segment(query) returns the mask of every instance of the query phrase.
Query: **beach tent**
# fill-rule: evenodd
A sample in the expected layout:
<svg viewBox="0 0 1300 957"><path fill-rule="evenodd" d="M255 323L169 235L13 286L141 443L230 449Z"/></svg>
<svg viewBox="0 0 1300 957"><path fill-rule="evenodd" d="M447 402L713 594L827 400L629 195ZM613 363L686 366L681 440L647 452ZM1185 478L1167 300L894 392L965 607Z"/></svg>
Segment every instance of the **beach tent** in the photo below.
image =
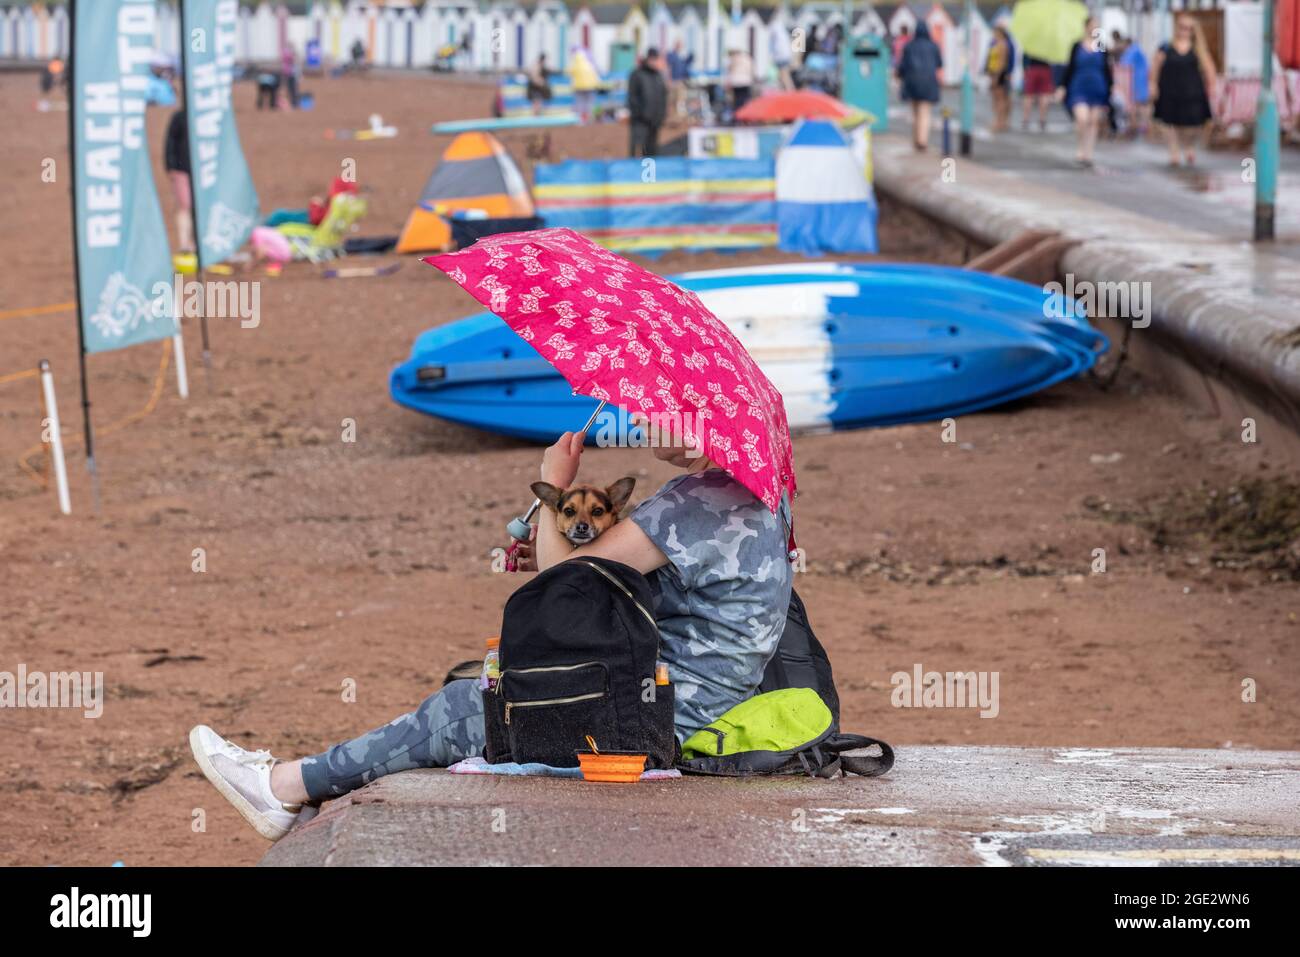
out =
<svg viewBox="0 0 1300 957"><path fill-rule="evenodd" d="M397 252L440 251L453 248L450 226L440 213L461 210L481 210L490 218L518 218L535 216L534 205L525 180L509 154L495 137L485 132L469 132L458 135L445 150L441 161L428 180L415 207L411 212L397 244Z"/></svg>
<svg viewBox="0 0 1300 957"><path fill-rule="evenodd" d="M796 125L776 159L776 212L779 248L784 251L815 255L826 252L877 252L876 224L877 209L871 186L846 137L834 123L824 120L805 120Z"/></svg>

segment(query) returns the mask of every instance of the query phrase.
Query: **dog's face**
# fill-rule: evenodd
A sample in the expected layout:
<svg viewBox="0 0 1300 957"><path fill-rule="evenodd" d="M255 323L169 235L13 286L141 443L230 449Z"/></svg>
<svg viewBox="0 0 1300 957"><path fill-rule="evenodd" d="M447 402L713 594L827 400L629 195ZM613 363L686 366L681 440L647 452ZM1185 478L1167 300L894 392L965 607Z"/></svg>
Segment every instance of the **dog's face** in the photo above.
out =
<svg viewBox="0 0 1300 957"><path fill-rule="evenodd" d="M636 481L634 477L625 477L604 489L580 484L563 491L546 482L532 483L531 489L538 499L555 513L558 528L568 541L577 546L588 544L619 521L621 510L628 500Z"/></svg>

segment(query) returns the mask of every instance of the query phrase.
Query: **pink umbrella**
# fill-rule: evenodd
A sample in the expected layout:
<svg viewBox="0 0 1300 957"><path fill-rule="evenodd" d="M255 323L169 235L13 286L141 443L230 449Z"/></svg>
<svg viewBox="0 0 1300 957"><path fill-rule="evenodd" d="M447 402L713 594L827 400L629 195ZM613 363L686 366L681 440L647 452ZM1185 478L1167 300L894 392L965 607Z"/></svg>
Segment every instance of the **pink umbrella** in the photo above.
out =
<svg viewBox="0 0 1300 957"><path fill-rule="evenodd" d="M485 237L462 251L425 258L502 319L565 377L576 393L612 403L657 422L680 420L684 436L776 513L783 492L796 493L793 455L782 397L733 334L692 293L603 248L568 228L552 228Z"/></svg>

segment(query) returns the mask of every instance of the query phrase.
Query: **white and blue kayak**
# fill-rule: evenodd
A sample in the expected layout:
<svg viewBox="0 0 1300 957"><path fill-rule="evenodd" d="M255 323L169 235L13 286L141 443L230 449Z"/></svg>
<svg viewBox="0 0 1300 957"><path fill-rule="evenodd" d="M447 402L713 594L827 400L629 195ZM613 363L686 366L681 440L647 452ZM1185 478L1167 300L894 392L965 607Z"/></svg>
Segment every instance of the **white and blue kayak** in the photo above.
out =
<svg viewBox="0 0 1300 957"><path fill-rule="evenodd" d="M936 420L996 406L1028 395L1085 372L1109 346L1106 337L1090 326L1080 306L1030 284L982 273L933 265L824 263L782 265L694 272L671 278L693 292L731 329L784 396L788 420L793 431L814 432ZM597 401L572 394L569 384L497 316L483 313L424 332L416 339L410 358L391 372L390 393L403 406L450 421L498 433L544 442L584 422Z"/></svg>

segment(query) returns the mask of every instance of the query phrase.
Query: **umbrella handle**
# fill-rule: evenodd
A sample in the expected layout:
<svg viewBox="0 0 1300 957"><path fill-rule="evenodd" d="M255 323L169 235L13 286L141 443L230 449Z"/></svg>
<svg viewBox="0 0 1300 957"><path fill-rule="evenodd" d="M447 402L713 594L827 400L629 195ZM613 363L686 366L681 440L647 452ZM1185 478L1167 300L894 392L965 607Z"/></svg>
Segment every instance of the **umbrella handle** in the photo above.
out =
<svg viewBox="0 0 1300 957"><path fill-rule="evenodd" d="M531 520L537 512L541 505L540 499L534 499L533 503L524 514L511 520L507 526L507 532L516 542L528 542L531 536ZM600 400L599 404L580 431L584 433L593 425L596 419L607 404L607 400Z"/></svg>

